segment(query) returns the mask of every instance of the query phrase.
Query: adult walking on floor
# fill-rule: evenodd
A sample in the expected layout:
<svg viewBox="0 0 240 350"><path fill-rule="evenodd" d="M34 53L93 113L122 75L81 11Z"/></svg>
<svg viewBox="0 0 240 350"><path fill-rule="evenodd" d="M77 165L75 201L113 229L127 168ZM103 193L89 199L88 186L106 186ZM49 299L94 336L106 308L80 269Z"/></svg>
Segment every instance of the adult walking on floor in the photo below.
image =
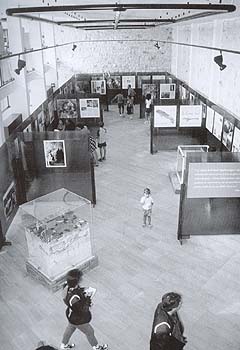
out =
<svg viewBox="0 0 240 350"><path fill-rule="evenodd" d="M179 316L178 311L182 304L182 298L180 294L174 292L170 292L163 295L161 304L159 303L155 311L150 343L150 350L180 350L184 347L187 342L185 336L183 336L184 328L182 322Z"/></svg>
<svg viewBox="0 0 240 350"><path fill-rule="evenodd" d="M96 289L90 287L88 288L80 287L79 283L80 283L82 276L82 272L77 269L72 269L67 275L67 281L64 287L63 292L63 300L67 306L66 315L69 322L67 327L64 333L60 349L69 349L73 348L76 344L70 344L69 341L72 335L77 328L86 336L88 341L94 350L103 350L108 348L107 344L99 345L94 333L94 329L90 324L91 318L92 318L90 310L91 304L91 299L95 293Z"/></svg>
<svg viewBox="0 0 240 350"><path fill-rule="evenodd" d="M119 93L113 98L111 102L115 102L116 101L118 105L119 112L120 118L121 116L124 117L124 96L122 92Z"/></svg>
<svg viewBox="0 0 240 350"><path fill-rule="evenodd" d="M105 127L103 122L101 122L100 127L97 133L98 145L98 146L100 150L100 157L99 161L102 162L100 161L106 160L106 145L107 147L106 139L106 135L107 131Z"/></svg>

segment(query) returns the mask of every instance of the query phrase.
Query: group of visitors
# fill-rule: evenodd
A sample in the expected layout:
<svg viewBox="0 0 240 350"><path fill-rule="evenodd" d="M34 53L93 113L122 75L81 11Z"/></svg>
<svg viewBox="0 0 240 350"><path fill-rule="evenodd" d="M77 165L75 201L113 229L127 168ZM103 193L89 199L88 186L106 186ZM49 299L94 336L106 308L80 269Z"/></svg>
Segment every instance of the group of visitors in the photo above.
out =
<svg viewBox="0 0 240 350"><path fill-rule="evenodd" d="M90 323L92 318L91 310L92 300L97 289L90 287L84 287L80 285L82 278L82 272L76 268L68 272L65 283L63 287L62 295L63 301L66 306L66 315L68 322L67 326L64 332L60 346L60 349L71 349L75 347L75 344L70 342L71 336L77 329L86 336L87 339L93 350L108 350L108 344L99 344L92 326ZM184 335L184 328L178 312L182 304L182 296L178 293L170 292L163 295L162 299L155 310L150 341L150 350L182 350L187 341ZM40 342L36 350L58 350L53 347Z"/></svg>

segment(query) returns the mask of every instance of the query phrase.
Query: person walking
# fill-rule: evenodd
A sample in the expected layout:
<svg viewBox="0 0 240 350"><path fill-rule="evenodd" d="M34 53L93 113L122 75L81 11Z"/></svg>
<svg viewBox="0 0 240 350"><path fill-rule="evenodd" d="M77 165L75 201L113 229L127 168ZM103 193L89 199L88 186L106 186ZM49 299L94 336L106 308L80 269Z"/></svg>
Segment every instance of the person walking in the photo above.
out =
<svg viewBox="0 0 240 350"><path fill-rule="evenodd" d="M187 341L185 336L183 335L184 331L184 327L179 315L178 312L181 307L182 303L182 298L180 294L174 292L170 292L163 295L162 302L158 304L154 314L154 318L152 328L150 343L150 350L181 350L186 345Z"/></svg>
<svg viewBox="0 0 240 350"><path fill-rule="evenodd" d="M105 123L101 122L100 127L97 133L98 145L100 152L100 157L99 161L102 162L104 160L106 160L106 145L107 147L106 140L106 135L107 131L105 127L104 129L104 124Z"/></svg>
<svg viewBox="0 0 240 350"><path fill-rule="evenodd" d="M93 328L90 323L92 316L90 311L91 303L91 298L95 295L96 289L89 287L88 288L80 287L79 283L80 283L82 276L82 272L77 269L73 269L68 272L67 277L67 281L64 286L63 293L63 300L67 306L66 315L69 322L64 333L60 347L60 349L70 349L76 346L74 343L69 343L70 338L76 329L80 329L79 330L86 335L88 341L94 350L107 350L108 347L107 344L99 345L98 341L95 336Z"/></svg>
<svg viewBox="0 0 240 350"><path fill-rule="evenodd" d="M146 96L145 101L145 122L143 123L147 124L149 123L152 109L152 97L150 93L149 92Z"/></svg>
<svg viewBox="0 0 240 350"><path fill-rule="evenodd" d="M120 117L124 117L124 96L122 92L119 93L113 98L111 102L113 102L117 101L119 112Z"/></svg>
<svg viewBox="0 0 240 350"><path fill-rule="evenodd" d="M154 203L152 197L150 196L151 194L151 192L149 188L145 188L144 191L144 193L140 200L141 205L142 203L143 213L143 225L141 226L145 227L147 219L148 219L148 225L151 229L152 226L151 221L152 207Z"/></svg>

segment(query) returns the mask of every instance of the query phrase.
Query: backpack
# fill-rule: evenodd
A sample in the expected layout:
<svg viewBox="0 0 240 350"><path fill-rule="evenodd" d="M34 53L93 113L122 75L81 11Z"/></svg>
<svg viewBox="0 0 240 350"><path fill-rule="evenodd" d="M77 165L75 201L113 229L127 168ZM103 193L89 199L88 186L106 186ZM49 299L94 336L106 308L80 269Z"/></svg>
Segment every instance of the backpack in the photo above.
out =
<svg viewBox="0 0 240 350"><path fill-rule="evenodd" d="M90 322L91 318L90 308L92 303L91 301L91 297L86 295L84 289L85 288L76 287L78 288L71 289L73 288L68 288L66 296L64 300L65 304L68 306L66 311L66 315L70 323L77 325Z"/></svg>

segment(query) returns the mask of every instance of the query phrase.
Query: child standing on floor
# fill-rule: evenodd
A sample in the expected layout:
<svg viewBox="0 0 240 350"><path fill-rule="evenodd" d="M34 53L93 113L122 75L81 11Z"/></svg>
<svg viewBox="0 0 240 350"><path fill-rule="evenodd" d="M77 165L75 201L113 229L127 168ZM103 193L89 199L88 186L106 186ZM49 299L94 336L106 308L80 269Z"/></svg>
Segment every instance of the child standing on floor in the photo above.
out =
<svg viewBox="0 0 240 350"><path fill-rule="evenodd" d="M101 162L106 159L106 135L107 131L105 127L104 129L104 124L105 123L101 122L100 127L97 133L98 145L98 146L100 150L100 157L99 161Z"/></svg>
<svg viewBox="0 0 240 350"><path fill-rule="evenodd" d="M148 219L148 225L151 229L152 226L151 221L152 207L154 202L153 201L152 197L150 196L151 194L151 192L149 188L145 188L144 190L144 194L141 198L140 203L142 204L143 212L143 225L141 226L145 227L146 225L147 217Z"/></svg>

